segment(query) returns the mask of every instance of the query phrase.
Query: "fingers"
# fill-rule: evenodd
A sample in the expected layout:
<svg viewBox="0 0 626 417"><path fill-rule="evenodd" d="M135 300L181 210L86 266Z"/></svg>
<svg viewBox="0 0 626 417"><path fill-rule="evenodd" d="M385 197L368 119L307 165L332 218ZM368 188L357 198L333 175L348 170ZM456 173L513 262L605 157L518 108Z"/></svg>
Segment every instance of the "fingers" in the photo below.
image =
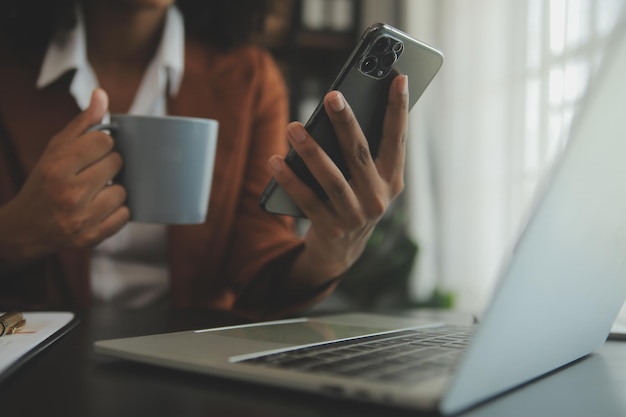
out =
<svg viewBox="0 0 626 417"><path fill-rule="evenodd" d="M83 135L75 140L69 147L65 148L64 152L67 156L69 174L79 174L110 154L113 150L114 146L114 140L109 134L99 131L94 131Z"/></svg>
<svg viewBox="0 0 626 417"><path fill-rule="evenodd" d="M326 235L332 236L336 238L340 237L345 233L341 223L336 221L337 210L329 204L320 199L318 195L308 186L301 181L285 162L281 156L275 155L269 159L269 165L276 180L289 195L296 204L312 222L318 228L324 230Z"/></svg>
<svg viewBox="0 0 626 417"><path fill-rule="evenodd" d="M351 183L356 193L369 196L376 192L378 177L370 151L368 141L361 128L351 108L342 94L338 91L333 91L326 95L324 102L326 111L332 123L345 159L348 169L351 175Z"/></svg>
<svg viewBox="0 0 626 417"><path fill-rule="evenodd" d="M108 97L103 89L94 89L89 107L74 118L58 133L51 139L41 160L54 164L54 170L60 175L70 176L76 174L91 164L102 158L113 149L113 139L105 133L96 131L84 134L88 128L100 122L106 113L108 106Z"/></svg>
<svg viewBox="0 0 626 417"><path fill-rule="evenodd" d="M284 190L288 193L299 208L304 212L306 216L310 218L315 215L314 213L327 211L327 207L324 203L313 190L313 189L303 183L300 179L290 168L281 156L275 155L269 159L269 165L274 177Z"/></svg>
<svg viewBox="0 0 626 417"><path fill-rule="evenodd" d="M130 215L128 207L124 205L127 195L123 187L119 185L113 185L105 188L95 197L92 204L94 208L92 214L94 225L93 232L96 243L109 237L118 231L124 225L129 221Z"/></svg>
<svg viewBox="0 0 626 417"><path fill-rule="evenodd" d="M60 135L67 137L77 137L83 134L87 129L93 125L101 122L108 109L108 96L104 90L99 88L95 88L92 94L90 103L87 109L86 109L77 116L61 131Z"/></svg>
<svg viewBox="0 0 626 417"><path fill-rule="evenodd" d="M90 248L116 233L122 227L128 222L130 215L128 208L123 205L126 198L126 193L122 186L116 185L107 187L97 194L95 198L82 211L74 213L65 219L61 225L61 230L68 240L66 246L80 248Z"/></svg>
<svg viewBox="0 0 626 417"><path fill-rule="evenodd" d="M384 118L381 138L368 138L372 140L380 139L380 144L377 160L373 161L369 152L368 139L364 135L351 109L339 92L330 92L325 99L326 109L334 127L351 174L351 185L364 203L367 211L373 214L385 209L390 199L396 196L403 188L403 179L406 150L405 150L408 126L408 79L406 75L397 75L390 85ZM381 189L386 189L386 194Z"/></svg>
<svg viewBox="0 0 626 417"><path fill-rule="evenodd" d="M90 201L101 189L107 186L110 182L120 171L123 164L121 156L116 152L111 152L95 163L86 168L75 177L76 181L84 185L86 191L85 198Z"/></svg>
<svg viewBox="0 0 626 417"><path fill-rule="evenodd" d="M114 145L113 138L109 135L101 131L85 132L93 125L101 122L108 109L108 97L105 91L99 88L94 90L89 106L66 125L64 129L52 138L44 154L44 160L56 161L56 169L60 175L72 176L76 175L109 154L112 150Z"/></svg>
<svg viewBox="0 0 626 417"><path fill-rule="evenodd" d="M350 185L343 174L328 155L312 137L308 133L301 123L295 122L288 125L287 130L290 143L327 194L332 203L334 210L339 213L352 212L356 210L358 206L358 202ZM306 200L301 203L317 208L318 204L310 201L308 195L305 195ZM320 200L315 194L315 200ZM298 178L294 176L294 181Z"/></svg>
<svg viewBox="0 0 626 417"><path fill-rule="evenodd" d="M291 123L287 129L290 143L328 195L330 203L321 201L311 189L305 186L279 157L274 157L269 161L276 179L312 221L312 216L329 216L346 226L364 224L366 219L377 218L383 214L392 200L403 188L403 177L408 118L408 78L401 74L392 81L388 95L388 103L385 111L381 142L377 160L373 161L369 148L368 142L350 106L340 92L334 91L327 94L324 100L325 109L332 123L350 173L350 181L347 181L339 169L319 145L298 122Z"/></svg>
<svg viewBox="0 0 626 417"><path fill-rule="evenodd" d="M127 206L120 206L102 221L99 226L99 235L97 243L105 239L110 237L116 233L128 222L130 218L130 214L129 210Z"/></svg>
<svg viewBox="0 0 626 417"><path fill-rule="evenodd" d="M352 173L356 169L367 169L374 166L369 149L367 140L352 110L342 94L338 91L332 91L324 98L324 104L328 115L333 125L343 151L346 161Z"/></svg>
<svg viewBox="0 0 626 417"><path fill-rule="evenodd" d="M406 75L399 75L394 80L390 88L388 102L383 127L383 135L380 150L378 155L377 166L379 173L384 180L396 187L401 186L398 182L402 183L406 151L405 149L408 132L408 111L409 101L408 78ZM398 192L401 190L394 190Z"/></svg>

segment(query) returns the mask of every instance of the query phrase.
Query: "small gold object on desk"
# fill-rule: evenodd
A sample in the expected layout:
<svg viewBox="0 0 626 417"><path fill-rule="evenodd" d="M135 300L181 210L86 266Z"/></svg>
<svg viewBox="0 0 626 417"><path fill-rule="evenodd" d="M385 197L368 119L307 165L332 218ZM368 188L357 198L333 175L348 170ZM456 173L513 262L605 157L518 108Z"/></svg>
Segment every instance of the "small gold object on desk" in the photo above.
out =
<svg viewBox="0 0 626 417"><path fill-rule="evenodd" d="M0 337L6 335L14 334L18 330L25 325L26 321L21 313L17 312L8 312L0 316Z"/></svg>

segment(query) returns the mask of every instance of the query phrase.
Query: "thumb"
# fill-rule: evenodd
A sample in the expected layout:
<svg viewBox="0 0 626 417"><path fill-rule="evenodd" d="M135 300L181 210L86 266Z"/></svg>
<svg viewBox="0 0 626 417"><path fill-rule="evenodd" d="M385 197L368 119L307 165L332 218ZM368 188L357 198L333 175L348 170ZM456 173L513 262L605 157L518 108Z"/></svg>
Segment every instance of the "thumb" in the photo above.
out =
<svg viewBox="0 0 626 417"><path fill-rule="evenodd" d="M104 89L99 88L95 88L92 94L89 106L82 112L78 115L65 127L61 133L63 136L76 137L81 135L90 127L101 122L108 110L108 96Z"/></svg>

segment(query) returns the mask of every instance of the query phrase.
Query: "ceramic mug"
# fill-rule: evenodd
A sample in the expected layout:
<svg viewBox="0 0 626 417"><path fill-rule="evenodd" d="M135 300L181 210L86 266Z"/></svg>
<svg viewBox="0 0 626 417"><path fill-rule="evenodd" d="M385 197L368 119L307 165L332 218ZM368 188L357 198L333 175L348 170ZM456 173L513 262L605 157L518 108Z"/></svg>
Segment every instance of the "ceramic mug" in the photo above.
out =
<svg viewBox="0 0 626 417"><path fill-rule="evenodd" d="M116 151L121 155L123 162L122 170L113 181L122 185L128 194L126 204L130 211L130 221L139 222L169 224L196 224L205 222L207 212L212 180L218 133L218 121L209 119L169 116L159 117L126 115L111 115L111 123L94 126L89 130L107 130L114 139Z"/></svg>

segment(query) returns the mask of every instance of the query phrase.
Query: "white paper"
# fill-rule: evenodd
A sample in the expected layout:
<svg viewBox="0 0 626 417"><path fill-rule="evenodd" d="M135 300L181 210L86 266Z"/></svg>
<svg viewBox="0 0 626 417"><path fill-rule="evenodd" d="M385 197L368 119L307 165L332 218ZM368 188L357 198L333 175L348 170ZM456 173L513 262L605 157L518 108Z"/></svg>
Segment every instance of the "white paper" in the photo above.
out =
<svg viewBox="0 0 626 417"><path fill-rule="evenodd" d="M0 337L0 375L13 364L35 347L69 323L73 319L74 314L70 312L34 312L30 313L22 313L26 320L26 324L14 334Z"/></svg>

